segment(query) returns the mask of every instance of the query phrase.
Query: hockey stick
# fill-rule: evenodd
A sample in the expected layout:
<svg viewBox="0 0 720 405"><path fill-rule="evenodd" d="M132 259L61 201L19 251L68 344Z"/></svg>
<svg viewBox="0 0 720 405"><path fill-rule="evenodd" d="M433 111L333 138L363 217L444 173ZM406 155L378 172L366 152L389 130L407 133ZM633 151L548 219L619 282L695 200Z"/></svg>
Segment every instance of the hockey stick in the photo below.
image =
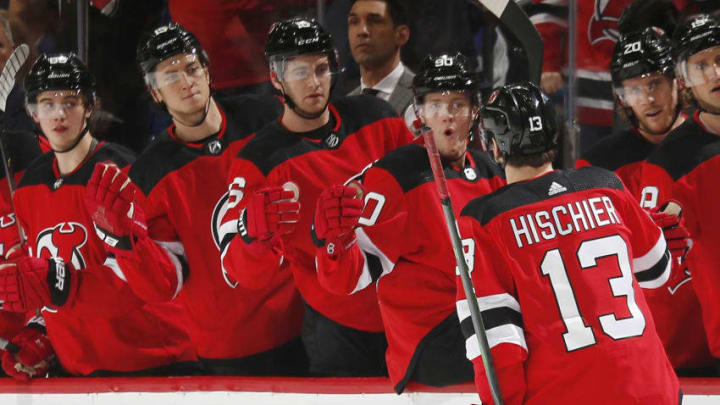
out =
<svg viewBox="0 0 720 405"><path fill-rule="evenodd" d="M504 405L491 355L486 333L467 265L458 229L446 180L439 153L433 137L433 132L424 124L421 130L432 171L435 180L436 188L443 210L445 221L450 237L463 287L470 311L473 327L479 344L481 356L493 399L495 405Z"/></svg>
<svg viewBox="0 0 720 405"><path fill-rule="evenodd" d="M529 80L539 85L542 71L543 50L544 48L543 41L539 33L526 14L514 0L469 0L473 3L482 5L498 18L503 25L511 32L522 45L528 57L529 69Z"/></svg>
<svg viewBox="0 0 720 405"><path fill-rule="evenodd" d="M0 77L0 110L3 119L5 114L7 99L15 84L15 76L27 59L29 52L29 47L25 44L20 44L13 52L5 64ZM12 163L9 159L10 157L5 148L5 141L6 134L4 130L4 124L3 122L2 135L0 139L0 153L3 162L3 166L7 181L10 193L10 201L18 229L21 247L25 242L25 235L23 230L17 217L13 197L16 186L12 168Z"/></svg>
<svg viewBox="0 0 720 405"><path fill-rule="evenodd" d="M6 339L0 337L0 350L5 350L9 352L14 354L18 352L20 349L18 346L11 342Z"/></svg>

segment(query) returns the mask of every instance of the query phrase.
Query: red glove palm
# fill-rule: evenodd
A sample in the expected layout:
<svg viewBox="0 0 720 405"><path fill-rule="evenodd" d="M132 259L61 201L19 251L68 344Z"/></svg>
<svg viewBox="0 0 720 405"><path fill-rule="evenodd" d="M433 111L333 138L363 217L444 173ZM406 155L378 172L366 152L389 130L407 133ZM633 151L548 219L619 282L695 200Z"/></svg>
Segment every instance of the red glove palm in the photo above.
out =
<svg viewBox="0 0 720 405"><path fill-rule="evenodd" d="M238 232L241 237L253 250L261 252L271 248L280 249L281 241L280 237L293 231L299 219L300 204L297 200L294 192L278 187L266 187L251 194L246 207L241 214L238 223Z"/></svg>
<svg viewBox="0 0 720 405"><path fill-rule="evenodd" d="M135 240L147 236L147 228L144 214L136 199L137 188L128 177L115 165L111 163L97 163L87 186L85 200L86 208L93 221L98 237L105 242L106 249L117 255L126 255L131 254Z"/></svg>
<svg viewBox="0 0 720 405"><path fill-rule="evenodd" d="M48 259L35 258L27 256L21 256L15 259L6 262L0 265L0 309L8 311L19 312L34 311L50 304L59 307L66 305L72 305L77 289L77 283L74 279L74 270L71 265L67 265L59 258Z"/></svg>
<svg viewBox="0 0 720 405"><path fill-rule="evenodd" d="M19 380L28 381L34 377L41 377L47 374L50 363L54 356L54 352L49 339L46 335L39 330L33 327L26 327L15 336L11 341L21 349L17 353L5 352L2 357L2 367L7 375Z"/></svg>
<svg viewBox="0 0 720 405"><path fill-rule="evenodd" d="M362 213L364 202L357 196L363 192L352 186L334 185L322 192L317 201L314 225L314 231L320 245L324 245L329 256L335 256L351 246L355 239L354 230Z"/></svg>

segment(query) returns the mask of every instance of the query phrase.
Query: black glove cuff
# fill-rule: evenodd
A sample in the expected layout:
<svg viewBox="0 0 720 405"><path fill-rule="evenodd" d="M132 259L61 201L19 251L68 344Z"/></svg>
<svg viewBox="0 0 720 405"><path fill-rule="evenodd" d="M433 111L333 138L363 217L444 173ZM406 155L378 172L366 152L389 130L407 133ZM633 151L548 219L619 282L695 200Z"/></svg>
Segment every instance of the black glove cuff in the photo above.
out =
<svg viewBox="0 0 720 405"><path fill-rule="evenodd" d="M97 224L93 223L98 238L102 240L106 244L110 247L114 249L125 250L132 250L133 244L133 240L131 239L131 235L125 236L118 236L106 231L98 226ZM137 241L137 237L133 236L135 242Z"/></svg>
<svg viewBox="0 0 720 405"><path fill-rule="evenodd" d="M59 258L52 258L48 260L49 266L47 276L47 281L50 293L51 302L54 306L61 307L66 303L70 295L72 278L72 267L66 266L63 260Z"/></svg>
<svg viewBox="0 0 720 405"><path fill-rule="evenodd" d="M238 234L245 243L249 244L257 240L257 238L251 237L248 232L247 221L247 210L243 209L238 220L237 225L237 230Z"/></svg>

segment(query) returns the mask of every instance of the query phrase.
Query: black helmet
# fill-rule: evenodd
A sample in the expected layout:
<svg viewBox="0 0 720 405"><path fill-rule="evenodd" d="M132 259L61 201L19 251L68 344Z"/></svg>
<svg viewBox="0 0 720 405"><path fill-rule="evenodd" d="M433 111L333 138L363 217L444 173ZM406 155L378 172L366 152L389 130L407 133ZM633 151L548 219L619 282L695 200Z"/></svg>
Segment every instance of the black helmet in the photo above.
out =
<svg viewBox="0 0 720 405"><path fill-rule="evenodd" d="M324 30L315 19L308 18L298 17L277 22L271 27L265 47L265 54L268 59L275 57L283 57L294 56L311 53L324 53L334 51L334 47L332 36Z"/></svg>
<svg viewBox="0 0 720 405"><path fill-rule="evenodd" d="M636 31L623 35L614 48L610 70L613 82L616 87L621 87L624 80L641 76L649 73L660 72L674 78L674 65L671 54L672 50L669 38L658 29L649 27L641 31Z"/></svg>
<svg viewBox="0 0 720 405"><path fill-rule="evenodd" d="M507 85L493 92L485 105L481 108L480 113L485 133L488 138L495 138L503 158L507 162L508 158L517 155L531 155L549 151L557 147L557 129L554 110L546 95L535 84L528 82L517 84Z"/></svg>
<svg viewBox="0 0 720 405"><path fill-rule="evenodd" d="M477 99L475 95L478 89L477 81L472 72L469 59L460 53L454 55L444 54L435 56L429 55L420 63L419 73L413 78L413 92L418 104L427 93L446 90L455 91L469 91L474 95L470 98L477 104Z"/></svg>
<svg viewBox="0 0 720 405"><path fill-rule="evenodd" d="M159 27L148 33L141 39L137 48L137 54L136 58L140 69L144 75L153 72L155 68L160 62L176 55L185 54L192 54L197 55L203 65L209 65L209 57L202 47L196 36L176 23L170 23Z"/></svg>
<svg viewBox="0 0 720 405"><path fill-rule="evenodd" d="M716 46L720 46L720 22L713 17L707 14L700 14L686 21L677 28L673 36L675 44L673 54L676 64L684 62L691 56L702 51Z"/></svg>
<svg viewBox="0 0 720 405"><path fill-rule="evenodd" d="M87 105L91 106L95 105L96 93L95 81L87 66L73 53L61 53L48 55L44 54L38 57L24 80L24 85L26 93L25 98L26 104L34 104L39 93L46 91L59 90L78 90L84 95Z"/></svg>

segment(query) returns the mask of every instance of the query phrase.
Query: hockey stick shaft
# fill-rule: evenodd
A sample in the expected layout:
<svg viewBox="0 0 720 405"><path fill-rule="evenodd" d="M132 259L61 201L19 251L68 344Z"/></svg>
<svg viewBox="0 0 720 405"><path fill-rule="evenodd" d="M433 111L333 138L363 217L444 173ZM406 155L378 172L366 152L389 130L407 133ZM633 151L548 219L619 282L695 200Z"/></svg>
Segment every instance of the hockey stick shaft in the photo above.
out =
<svg viewBox="0 0 720 405"><path fill-rule="evenodd" d="M11 353L17 353L20 349L18 346L8 340L1 337L0 338L0 350L5 350Z"/></svg>
<svg viewBox="0 0 720 405"><path fill-rule="evenodd" d="M20 44L13 52L7 61L0 75L0 108L3 119L5 112L7 99L14 86L16 74L25 62L29 54L29 47L25 44ZM7 152L5 146L6 134L4 130L4 118L2 121L2 130L0 133L0 153L3 163L3 167L9 189L10 203L14 214L19 236L21 246L25 245L25 234L17 216L13 198L16 186L9 154Z"/></svg>
<svg viewBox="0 0 720 405"><path fill-rule="evenodd" d="M484 367L493 400L496 405L503 405L503 401L491 355L486 333L466 261L459 233L447 183L438 150L433 137L432 131L425 127L422 131L426 149L435 181L437 191L442 207L445 221L451 241L463 287L470 311L474 331L477 338Z"/></svg>
<svg viewBox="0 0 720 405"><path fill-rule="evenodd" d="M514 0L471 0L473 3L482 5L498 18L505 28L513 34L518 41L520 41L528 57L528 64L529 80L539 85L541 77L544 45L541 36L526 14Z"/></svg>

